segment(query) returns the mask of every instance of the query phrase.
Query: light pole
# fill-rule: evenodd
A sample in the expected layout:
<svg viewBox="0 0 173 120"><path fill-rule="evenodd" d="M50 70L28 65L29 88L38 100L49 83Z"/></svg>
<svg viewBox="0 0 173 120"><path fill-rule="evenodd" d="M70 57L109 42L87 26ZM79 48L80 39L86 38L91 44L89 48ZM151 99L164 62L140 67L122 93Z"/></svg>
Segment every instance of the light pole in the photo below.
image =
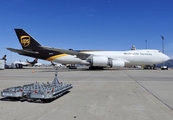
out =
<svg viewBox="0 0 173 120"><path fill-rule="evenodd" d="M147 48L147 40L145 40L146 44L146 50Z"/></svg>
<svg viewBox="0 0 173 120"><path fill-rule="evenodd" d="M164 38L165 37L161 36L162 40L162 51L164 54Z"/></svg>
<svg viewBox="0 0 173 120"><path fill-rule="evenodd" d="M162 40L162 53L164 53L164 38L165 37L161 36ZM163 67L164 65L166 63L163 63Z"/></svg>

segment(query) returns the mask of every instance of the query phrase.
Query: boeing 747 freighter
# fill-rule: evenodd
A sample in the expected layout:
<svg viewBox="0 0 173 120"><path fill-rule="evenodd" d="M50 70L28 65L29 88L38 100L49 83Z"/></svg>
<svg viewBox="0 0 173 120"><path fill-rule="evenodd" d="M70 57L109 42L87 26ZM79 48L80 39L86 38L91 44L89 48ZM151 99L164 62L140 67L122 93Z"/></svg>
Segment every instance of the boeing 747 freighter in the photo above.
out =
<svg viewBox="0 0 173 120"><path fill-rule="evenodd" d="M109 51L89 50L70 50L62 49L51 47L47 47L43 46L38 42L35 39L22 29L14 29L18 38L19 42L21 45L23 49L7 48L9 50L18 53L18 54L27 56L41 59L59 63L66 64L81 64L90 66L90 69L97 68L103 68L107 67L116 68L121 68L125 66L134 65L155 65L166 61L169 60L169 57L158 50L150 49L137 50L119 51Z"/></svg>

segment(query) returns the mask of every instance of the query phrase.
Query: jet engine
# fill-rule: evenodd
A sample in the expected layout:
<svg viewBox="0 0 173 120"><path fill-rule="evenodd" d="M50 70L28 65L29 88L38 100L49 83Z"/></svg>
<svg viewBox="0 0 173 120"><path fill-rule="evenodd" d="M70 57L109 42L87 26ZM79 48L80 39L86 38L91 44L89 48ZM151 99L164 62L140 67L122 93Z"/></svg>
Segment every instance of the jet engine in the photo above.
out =
<svg viewBox="0 0 173 120"><path fill-rule="evenodd" d="M91 64L91 66L108 66L108 57L102 56L94 56L88 59L88 60Z"/></svg>
<svg viewBox="0 0 173 120"><path fill-rule="evenodd" d="M89 62L91 63L91 66L98 66L105 67L109 66L115 68L121 68L125 66L125 62L122 60L114 60L107 58L109 57L103 56L93 56L89 58L88 61Z"/></svg>
<svg viewBox="0 0 173 120"><path fill-rule="evenodd" d="M121 60L110 60L109 63L110 67L115 68L123 68L125 66L125 62Z"/></svg>

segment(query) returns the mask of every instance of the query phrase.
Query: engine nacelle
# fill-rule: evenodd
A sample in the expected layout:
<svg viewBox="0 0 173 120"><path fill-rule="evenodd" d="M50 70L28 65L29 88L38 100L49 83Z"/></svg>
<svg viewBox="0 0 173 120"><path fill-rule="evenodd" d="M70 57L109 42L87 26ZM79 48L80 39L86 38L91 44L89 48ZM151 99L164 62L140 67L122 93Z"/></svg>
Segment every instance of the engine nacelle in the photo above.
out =
<svg viewBox="0 0 173 120"><path fill-rule="evenodd" d="M125 66L125 62L121 60L110 60L109 63L110 67L115 68L123 68Z"/></svg>
<svg viewBox="0 0 173 120"><path fill-rule="evenodd" d="M90 62L92 66L103 66L101 67L105 66L108 66L108 57L102 56L94 56L90 58L89 61Z"/></svg>

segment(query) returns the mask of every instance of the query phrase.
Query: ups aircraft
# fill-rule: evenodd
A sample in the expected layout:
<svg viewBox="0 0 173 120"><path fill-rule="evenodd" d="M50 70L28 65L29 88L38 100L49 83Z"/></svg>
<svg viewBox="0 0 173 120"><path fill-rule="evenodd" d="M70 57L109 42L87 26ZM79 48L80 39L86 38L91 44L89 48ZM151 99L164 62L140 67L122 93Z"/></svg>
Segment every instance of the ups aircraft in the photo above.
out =
<svg viewBox="0 0 173 120"><path fill-rule="evenodd" d="M155 66L156 64L164 62L170 59L169 57L158 50L152 49L133 50L123 51L109 51L89 50L69 50L43 46L38 42L35 39L22 29L14 29L18 38L19 42L21 45L23 49L10 48L6 48L9 50L13 52L15 52L21 55L37 58L45 60L59 63L64 64L77 64L86 65L90 66L89 69L98 68L102 69L107 67L116 68L121 68L125 66L134 65L151 65Z"/></svg>

